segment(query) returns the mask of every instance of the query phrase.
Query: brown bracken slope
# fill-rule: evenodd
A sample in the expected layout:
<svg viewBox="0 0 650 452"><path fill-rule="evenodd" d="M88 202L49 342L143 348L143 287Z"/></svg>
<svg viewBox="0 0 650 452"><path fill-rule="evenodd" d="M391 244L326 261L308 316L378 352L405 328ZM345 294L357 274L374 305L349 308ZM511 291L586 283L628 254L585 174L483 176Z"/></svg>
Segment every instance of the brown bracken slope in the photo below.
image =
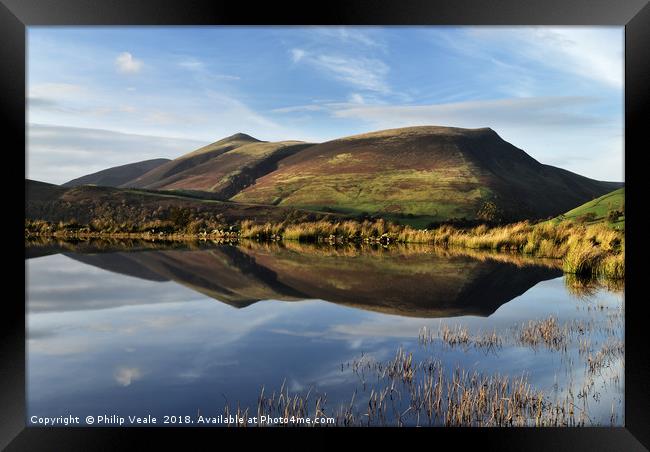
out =
<svg viewBox="0 0 650 452"><path fill-rule="evenodd" d="M199 191L212 193L215 199L228 199L252 183L258 178L274 170L278 161L303 149L310 144L298 141L264 142L244 134L236 134L180 157L123 184L122 187L129 187L162 190Z"/></svg>
<svg viewBox="0 0 650 452"><path fill-rule="evenodd" d="M116 187L138 177L155 168L170 161L169 159L159 158L132 163L113 167L94 173L77 178L62 184L65 187L72 187L82 185L92 185Z"/></svg>
<svg viewBox="0 0 650 452"><path fill-rule="evenodd" d="M490 202L508 219L543 218L555 215L621 186L617 183L596 181L564 170L540 163L521 150L500 138L491 128L467 129L431 126L387 130L348 137L312 146L280 161L278 169L258 179L255 183L234 196L231 200L307 208L327 208L346 213L379 213L388 216L425 216L435 220L454 218L476 218L478 212Z"/></svg>

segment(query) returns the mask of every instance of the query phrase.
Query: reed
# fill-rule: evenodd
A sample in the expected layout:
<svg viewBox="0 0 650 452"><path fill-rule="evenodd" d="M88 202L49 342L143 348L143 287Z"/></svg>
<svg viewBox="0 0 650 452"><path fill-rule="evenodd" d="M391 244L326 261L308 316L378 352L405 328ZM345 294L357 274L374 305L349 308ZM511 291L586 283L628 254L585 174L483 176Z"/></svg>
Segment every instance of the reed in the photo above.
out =
<svg viewBox="0 0 650 452"><path fill-rule="evenodd" d="M544 345L551 349L558 350L566 350L569 332L569 329L567 325L560 327L555 317L551 316L546 319L539 321L530 321L526 324L521 325L518 330L518 337L521 343L534 347Z"/></svg>
<svg viewBox="0 0 650 452"><path fill-rule="evenodd" d="M395 243L426 244L449 248L461 248L475 250L510 251L539 258L560 259L565 273L581 276L601 276L617 279L624 278L625 263L624 256L624 231L616 230L601 224L587 225L566 221L557 223L547 222L533 224L526 221L503 226L493 227L482 225L472 228L461 228L445 225L432 229L421 230L393 224L382 220L358 222L354 221L331 222L323 221L277 226L274 230L276 235L287 241L317 242L334 244L345 243L375 243L386 244ZM241 234L245 237L251 236L251 231L257 231L257 226L242 223Z"/></svg>
<svg viewBox="0 0 650 452"><path fill-rule="evenodd" d="M624 242L624 231L613 229L603 224L587 225L566 221L557 223L547 222L533 224L527 221L496 227L482 225L472 228L460 228L449 225L443 225L433 229L416 229L379 219L372 221L328 221L324 220L307 222L258 223L252 220L245 220L236 225L211 229L191 224L185 227L161 220L140 224L112 225L110 230L104 230L98 225L81 225L74 222L56 224L40 221L25 220L25 238L45 236L67 238L115 237L171 240L185 240L198 239L207 240L224 239L228 240L249 239L260 241L312 242L331 244L370 244L385 245L400 243L433 245L439 247L486 251L512 252L532 257L561 260L563 272L584 277L602 276L612 279L623 279L625 275Z"/></svg>
<svg viewBox="0 0 650 452"><path fill-rule="evenodd" d="M608 384L621 385L619 362L624 357L624 343L621 336L623 325L622 307L613 307L598 302L589 318L576 319L560 324L554 316L513 326L501 335L494 331L488 333L472 332L460 325L453 326L439 325L438 329L420 328L418 342L425 346L438 342L451 347L495 347L510 341L508 345L545 346L550 351L564 353L569 345L574 346L585 369L585 379L575 388L572 382L560 392L546 393L530 384L527 373L513 376L447 366L433 354L428 353L420 360L401 346L390 359L380 360L364 353L350 362L341 364L340 372L351 372L359 377L361 385L354 388L349 402L343 402L332 411L328 406L327 394L318 393L311 388L306 392L290 393L285 380L278 391L269 392L265 387L261 388L256 409L249 409L236 404L235 408L225 407L227 413L256 413L260 416L289 418L293 417L330 418L331 422L323 424L273 424L299 426L314 425L337 426L389 426L420 425L493 427L498 426L592 426L601 425L590 417L588 400L598 401L604 382L599 383L598 377L609 376ZM612 425L617 422L619 414L612 404L610 419ZM573 374L573 359L566 359L567 374ZM591 336L595 331L604 335L604 341L599 345L599 336ZM239 422L237 426L251 425Z"/></svg>

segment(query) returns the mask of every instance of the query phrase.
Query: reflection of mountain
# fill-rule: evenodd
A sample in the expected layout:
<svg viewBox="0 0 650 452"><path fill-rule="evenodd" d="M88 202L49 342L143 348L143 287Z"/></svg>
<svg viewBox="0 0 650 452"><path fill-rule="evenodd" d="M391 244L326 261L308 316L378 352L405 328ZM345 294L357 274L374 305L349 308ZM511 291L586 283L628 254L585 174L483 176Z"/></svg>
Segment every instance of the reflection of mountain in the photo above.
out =
<svg viewBox="0 0 650 452"><path fill-rule="evenodd" d="M140 278L158 281L171 280L218 300L240 308L265 299L287 300L320 299L346 306L399 315L419 317L441 317L463 315L489 316L501 305L522 294L538 282L560 276L562 271L549 267L524 265L488 258L479 260L468 256L442 254L437 252L411 253L398 249L380 252L326 253L314 248L301 247L297 250L281 246L219 246L205 249L187 250L167 250L89 254L65 253L71 258L103 269Z"/></svg>

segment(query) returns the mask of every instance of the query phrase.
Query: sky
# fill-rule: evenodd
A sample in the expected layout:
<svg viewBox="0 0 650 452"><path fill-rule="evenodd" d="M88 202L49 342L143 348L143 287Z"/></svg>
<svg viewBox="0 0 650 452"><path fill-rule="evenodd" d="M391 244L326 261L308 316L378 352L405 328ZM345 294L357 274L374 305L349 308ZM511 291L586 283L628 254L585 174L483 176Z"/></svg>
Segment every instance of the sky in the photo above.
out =
<svg viewBox="0 0 650 452"><path fill-rule="evenodd" d="M239 131L267 141L295 139L316 142L382 129L422 125L437 125L472 128L491 127L503 138L540 161L599 180L624 181L623 27L330 27L29 27L27 31L27 177L56 184L113 166L159 157L174 158Z"/></svg>

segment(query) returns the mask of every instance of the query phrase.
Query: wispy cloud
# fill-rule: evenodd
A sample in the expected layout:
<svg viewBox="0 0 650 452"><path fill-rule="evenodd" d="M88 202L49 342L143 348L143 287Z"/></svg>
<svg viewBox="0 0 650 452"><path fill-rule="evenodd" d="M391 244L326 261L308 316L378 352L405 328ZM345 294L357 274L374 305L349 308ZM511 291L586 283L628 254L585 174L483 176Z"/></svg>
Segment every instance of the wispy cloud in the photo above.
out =
<svg viewBox="0 0 650 452"><path fill-rule="evenodd" d="M178 62L178 66L183 69L193 72L200 80L228 80L232 81L242 79L238 76L218 73L211 69L207 63L196 58L188 57Z"/></svg>
<svg viewBox="0 0 650 452"><path fill-rule="evenodd" d="M206 144L204 141L165 137L121 133L107 130L31 124L28 128L28 141L27 177L54 183L63 183L74 178L110 167L147 159L165 157L174 158Z"/></svg>
<svg viewBox="0 0 650 452"><path fill-rule="evenodd" d="M610 120L594 115L575 111L575 107L584 107L598 102L598 99L586 97L532 97L528 98L517 98L424 105L349 105L331 110L335 117L361 119L378 127L416 125L441 124L462 127L483 127L506 122L511 125L517 124L526 126L535 125L539 127L552 126L570 127L578 125L585 126L595 126L602 125Z"/></svg>
<svg viewBox="0 0 650 452"><path fill-rule="evenodd" d="M483 54L492 55L496 53L507 55L509 59L516 57L524 60L526 64L516 64L520 68L531 68L531 64L547 67L554 70L575 75L585 80L595 81L613 88L621 88L623 84L623 33L621 28L583 27L521 27L513 28L491 27L475 27L467 29L464 35L466 39L458 41L453 45L458 49L464 48L466 54L474 56ZM500 63L505 64L501 58Z"/></svg>
<svg viewBox="0 0 650 452"><path fill-rule="evenodd" d="M346 84L357 89L366 90L386 94L390 92L386 77L389 71L389 66L379 59L362 57L354 57L331 54L316 54L298 49L292 49L292 57L294 62L303 62L313 67L313 68Z"/></svg>
<svg viewBox="0 0 650 452"><path fill-rule="evenodd" d="M128 52L123 52L116 57L115 62L116 67L118 72L126 74L133 74L138 73L142 69L143 63L141 60L134 58L132 54Z"/></svg>
<svg viewBox="0 0 650 452"><path fill-rule="evenodd" d="M380 40L369 32L357 28L343 27L330 27L315 27L311 29L317 38L329 41L334 40L350 45L358 44L362 46L374 48L385 48L385 44Z"/></svg>
<svg viewBox="0 0 650 452"><path fill-rule="evenodd" d="M193 58L188 58L181 60L178 64L180 67L185 69L197 71L203 70L205 68L205 64L201 61L197 59Z"/></svg>

